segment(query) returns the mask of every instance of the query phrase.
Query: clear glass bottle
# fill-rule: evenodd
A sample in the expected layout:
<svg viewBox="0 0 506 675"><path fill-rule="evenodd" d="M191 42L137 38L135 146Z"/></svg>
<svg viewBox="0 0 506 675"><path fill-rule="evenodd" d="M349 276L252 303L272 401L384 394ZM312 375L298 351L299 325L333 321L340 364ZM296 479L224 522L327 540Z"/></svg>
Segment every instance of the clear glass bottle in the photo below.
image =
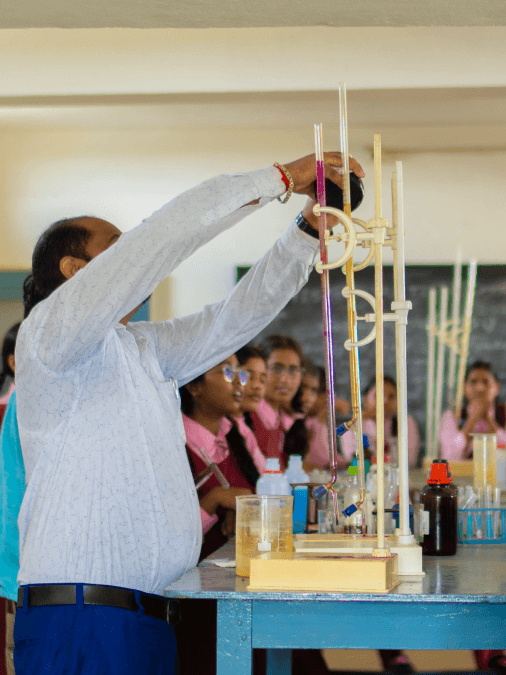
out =
<svg viewBox="0 0 506 675"><path fill-rule="evenodd" d="M344 497L344 502L345 510L350 506L355 504L360 501L360 488L358 478L358 470L356 466L351 466L348 468L349 478L349 482ZM365 534L365 529L363 505L361 509L357 509L348 517L345 513L344 524L344 532L347 534Z"/></svg>

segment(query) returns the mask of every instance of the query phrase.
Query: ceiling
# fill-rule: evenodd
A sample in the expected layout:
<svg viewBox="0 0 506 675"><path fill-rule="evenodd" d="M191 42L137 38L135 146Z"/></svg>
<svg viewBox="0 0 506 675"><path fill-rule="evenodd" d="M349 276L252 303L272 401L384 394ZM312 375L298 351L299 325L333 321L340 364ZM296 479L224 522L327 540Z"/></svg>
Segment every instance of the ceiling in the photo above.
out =
<svg viewBox="0 0 506 675"><path fill-rule="evenodd" d="M236 27L357 26L506 26L506 3L502 0L380 0L356 0L352 2L341 0L275 0L213 0L188 0L184 3L164 0L90 0L3 0L0 21L0 28L42 28L46 27L75 28L129 27L146 28L174 27L179 28Z"/></svg>

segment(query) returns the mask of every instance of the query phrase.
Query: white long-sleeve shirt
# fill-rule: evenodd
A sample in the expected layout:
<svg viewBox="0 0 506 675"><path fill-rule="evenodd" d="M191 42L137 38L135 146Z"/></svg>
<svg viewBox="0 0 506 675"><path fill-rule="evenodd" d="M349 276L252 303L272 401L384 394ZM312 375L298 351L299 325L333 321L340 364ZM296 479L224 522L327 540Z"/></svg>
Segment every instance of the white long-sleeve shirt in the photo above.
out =
<svg viewBox="0 0 506 675"><path fill-rule="evenodd" d="M258 171L214 178L175 199L107 249L35 307L20 328L16 351L16 374L19 427L27 478L27 489L19 517L21 565L18 583L83 583L112 585L161 594L163 589L196 564L201 546L201 523L199 505L184 446L185 439L177 388L217 364L261 331L306 282L319 243L293 225L241 281L226 300L192 316L160 323L141 322L124 326L118 322L143 301L178 264L205 243L259 207L241 207L261 197L261 206L284 191L279 171L272 167Z"/></svg>

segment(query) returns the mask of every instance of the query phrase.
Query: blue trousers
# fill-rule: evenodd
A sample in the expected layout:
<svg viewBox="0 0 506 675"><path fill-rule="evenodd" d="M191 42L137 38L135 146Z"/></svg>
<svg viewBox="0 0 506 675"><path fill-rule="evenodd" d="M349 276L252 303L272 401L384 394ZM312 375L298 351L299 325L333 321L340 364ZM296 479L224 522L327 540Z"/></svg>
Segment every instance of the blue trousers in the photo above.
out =
<svg viewBox="0 0 506 675"><path fill-rule="evenodd" d="M80 601L78 596L76 605L19 607L16 613L14 629L14 662L17 675L174 675L176 648L174 629L164 621L144 615L142 608L135 612L114 607L82 604L82 592Z"/></svg>

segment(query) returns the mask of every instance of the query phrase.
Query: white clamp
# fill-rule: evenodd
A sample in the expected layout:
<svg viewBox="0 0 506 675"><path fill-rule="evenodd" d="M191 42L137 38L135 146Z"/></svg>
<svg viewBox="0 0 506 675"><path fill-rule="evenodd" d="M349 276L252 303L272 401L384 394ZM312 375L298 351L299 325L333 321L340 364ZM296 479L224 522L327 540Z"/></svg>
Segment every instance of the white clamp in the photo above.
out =
<svg viewBox="0 0 506 675"><path fill-rule="evenodd" d="M396 318L398 325L407 325L408 321L407 322L408 313L412 308L412 302L405 300L403 301L393 301L391 304L391 309L395 312Z"/></svg>
<svg viewBox="0 0 506 675"><path fill-rule="evenodd" d="M375 324L370 333L360 341L354 342L349 339L344 343L344 346L347 351L351 351L354 347L360 347L370 343L376 338L376 326ZM346 287L342 291L343 296L348 299L349 297L354 295L366 299L375 311L376 302L374 296L373 296L367 292L356 289L352 290ZM373 322L375 314L367 314L364 321L368 322L368 317L373 317ZM358 321L363 318L357 316Z"/></svg>
<svg viewBox="0 0 506 675"><path fill-rule="evenodd" d="M316 264L315 268L318 273L322 274L324 270L334 269L335 268L344 265L353 254L356 245L357 233L354 225L351 219L343 212L337 209L330 207L323 207L318 204L314 204L313 211L316 216L320 216L323 213L328 213L334 215L344 227L348 236L348 240L346 246L344 254L337 260L331 263L324 264L321 261Z"/></svg>

